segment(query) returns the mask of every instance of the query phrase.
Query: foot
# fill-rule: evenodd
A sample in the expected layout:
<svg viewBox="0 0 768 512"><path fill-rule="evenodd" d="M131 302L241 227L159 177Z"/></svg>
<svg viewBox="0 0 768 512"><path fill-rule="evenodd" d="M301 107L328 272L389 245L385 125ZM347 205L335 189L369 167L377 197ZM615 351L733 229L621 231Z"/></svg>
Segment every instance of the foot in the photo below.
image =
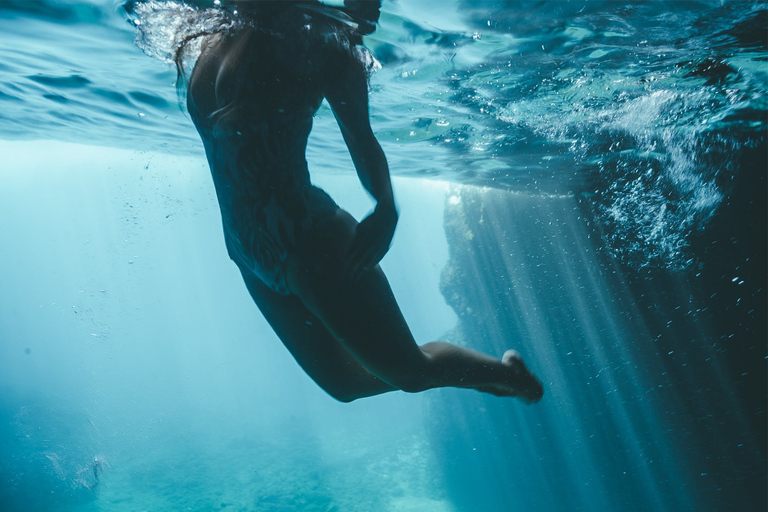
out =
<svg viewBox="0 0 768 512"><path fill-rule="evenodd" d="M502 358L502 364L511 367L516 375L514 386L517 388L519 396L529 403L534 403L540 401L543 395L543 387L541 383L530 371L524 363L520 354L515 350L510 349L505 352Z"/></svg>
<svg viewBox="0 0 768 512"><path fill-rule="evenodd" d="M508 383L478 388L479 391L486 392L497 396L518 397L522 399L529 404L538 402L543 397L543 388L540 382L528 369L524 363L520 354L515 350L507 350L502 357L502 364L510 368L512 375L509 379Z"/></svg>

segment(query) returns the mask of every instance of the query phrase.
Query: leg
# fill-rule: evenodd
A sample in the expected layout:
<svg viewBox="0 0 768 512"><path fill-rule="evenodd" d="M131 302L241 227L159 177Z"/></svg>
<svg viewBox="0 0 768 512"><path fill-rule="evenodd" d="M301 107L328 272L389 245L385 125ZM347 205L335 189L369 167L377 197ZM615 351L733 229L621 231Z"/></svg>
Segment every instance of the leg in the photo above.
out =
<svg viewBox="0 0 768 512"><path fill-rule="evenodd" d="M351 239L357 221L340 209L335 218L326 222L314 232L308 234L289 261L287 279L289 288L315 316L321 320L331 334L371 373L396 388L411 392L444 386L463 387L505 396L520 396L529 401L538 401L543 392L540 384L526 368L518 354L511 350L502 360L443 342L430 343L420 347L416 344L398 306L384 274L379 267L366 271L354 282L345 275L344 255Z"/></svg>
<svg viewBox="0 0 768 512"><path fill-rule="evenodd" d="M269 288L255 276L246 271L241 271L246 285L254 301L278 336L301 367L320 387L337 400L345 402L394 390L395 388L377 378L367 370L330 334L321 321L308 311L297 297L280 295Z"/></svg>

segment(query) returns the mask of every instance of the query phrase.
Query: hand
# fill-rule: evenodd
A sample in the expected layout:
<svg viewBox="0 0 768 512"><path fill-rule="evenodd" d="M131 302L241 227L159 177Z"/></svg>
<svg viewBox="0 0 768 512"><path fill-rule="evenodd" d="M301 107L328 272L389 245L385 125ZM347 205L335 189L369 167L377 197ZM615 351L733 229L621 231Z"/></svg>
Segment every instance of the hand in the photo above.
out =
<svg viewBox="0 0 768 512"><path fill-rule="evenodd" d="M398 218L397 211L392 203L385 204L379 203L373 212L360 223L356 227L350 247L347 254L347 274L352 280L356 280L362 271L370 269L376 266L388 251L393 237Z"/></svg>

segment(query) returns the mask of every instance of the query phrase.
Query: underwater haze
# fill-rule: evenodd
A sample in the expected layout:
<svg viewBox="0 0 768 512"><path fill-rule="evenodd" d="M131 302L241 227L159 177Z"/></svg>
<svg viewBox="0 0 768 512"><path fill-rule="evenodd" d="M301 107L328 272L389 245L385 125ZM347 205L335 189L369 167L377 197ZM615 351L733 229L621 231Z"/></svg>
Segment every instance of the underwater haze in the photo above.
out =
<svg viewBox="0 0 768 512"><path fill-rule="evenodd" d="M767 346L768 3L764 1L586 1L384 0L378 29L364 40L381 65L370 82L371 121L390 163L400 217L392 248L381 264L418 343L443 339L499 356L508 348L517 348L545 386L544 399L534 405L453 388L410 394L398 392L343 404L327 396L303 373L255 307L225 249L218 207L202 145L178 98L175 69L161 58L163 39L143 40L114 0L0 0L0 512L259 511L360 512L761 511L767 510ZM316 116L307 154L312 180L360 220L371 208L329 108L323 105ZM154 33L163 35L173 20L157 18Z"/></svg>

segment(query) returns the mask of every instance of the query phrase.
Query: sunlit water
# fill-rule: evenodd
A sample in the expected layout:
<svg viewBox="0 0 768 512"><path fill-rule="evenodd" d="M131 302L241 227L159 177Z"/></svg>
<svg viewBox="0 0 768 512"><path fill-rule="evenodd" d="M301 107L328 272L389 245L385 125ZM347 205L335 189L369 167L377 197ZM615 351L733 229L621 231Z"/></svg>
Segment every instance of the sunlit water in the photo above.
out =
<svg viewBox="0 0 768 512"><path fill-rule="evenodd" d="M520 347L548 390L543 402L534 408L451 389L417 396L395 394L346 405L333 403L304 376L257 313L226 256L215 201L199 140L177 97L175 69L137 49L134 28L112 2L0 0L0 178L0 474L0 510L479 510L765 510L765 186L768 5L764 2L527 2L443 1L385 2L379 28L365 41L383 67L371 77L371 118L395 176L425 179L395 181L402 220L385 268L418 341L454 336L484 351ZM317 116L307 159L317 181L359 218L369 209L330 111L324 106Z"/></svg>

